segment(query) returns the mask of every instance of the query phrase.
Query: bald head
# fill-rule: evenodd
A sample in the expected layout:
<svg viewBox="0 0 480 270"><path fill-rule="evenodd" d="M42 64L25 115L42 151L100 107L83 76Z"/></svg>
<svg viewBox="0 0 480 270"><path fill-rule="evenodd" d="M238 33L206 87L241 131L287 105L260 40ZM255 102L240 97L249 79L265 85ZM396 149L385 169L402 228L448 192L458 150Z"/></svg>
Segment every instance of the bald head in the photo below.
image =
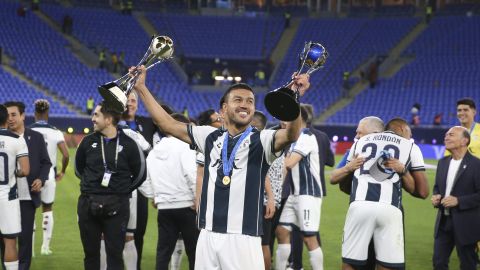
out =
<svg viewBox="0 0 480 270"><path fill-rule="evenodd" d="M452 152L459 151L466 151L468 146L470 142L470 135L469 130L461 126L454 126L448 130L445 136L445 145L446 149Z"/></svg>
<svg viewBox="0 0 480 270"><path fill-rule="evenodd" d="M386 132L387 131L391 131L400 136L406 139L411 139L411 130L408 124L405 119L399 118L394 118L389 121L385 127Z"/></svg>
<svg viewBox="0 0 480 270"><path fill-rule="evenodd" d="M384 130L384 125L383 121L379 118L374 116L369 116L360 120L358 126L356 130L356 137L354 138L358 139L364 136L372 133L381 132Z"/></svg>

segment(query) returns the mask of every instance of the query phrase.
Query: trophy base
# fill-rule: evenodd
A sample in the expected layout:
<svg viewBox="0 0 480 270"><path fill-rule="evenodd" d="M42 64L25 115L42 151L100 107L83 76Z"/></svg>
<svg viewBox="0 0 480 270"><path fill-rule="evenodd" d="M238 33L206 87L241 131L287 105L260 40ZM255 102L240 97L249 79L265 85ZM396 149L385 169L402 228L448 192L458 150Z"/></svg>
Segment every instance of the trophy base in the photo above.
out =
<svg viewBox="0 0 480 270"><path fill-rule="evenodd" d="M300 113L300 106L295 94L292 90L288 88L282 87L267 94L264 100L265 106L269 113L277 119L288 122L297 119Z"/></svg>
<svg viewBox="0 0 480 270"><path fill-rule="evenodd" d="M98 87L98 90L101 95L107 104L113 108L116 112L122 113L126 110L127 98L124 91L120 89L120 88L115 82L111 82L106 84L105 84Z"/></svg>

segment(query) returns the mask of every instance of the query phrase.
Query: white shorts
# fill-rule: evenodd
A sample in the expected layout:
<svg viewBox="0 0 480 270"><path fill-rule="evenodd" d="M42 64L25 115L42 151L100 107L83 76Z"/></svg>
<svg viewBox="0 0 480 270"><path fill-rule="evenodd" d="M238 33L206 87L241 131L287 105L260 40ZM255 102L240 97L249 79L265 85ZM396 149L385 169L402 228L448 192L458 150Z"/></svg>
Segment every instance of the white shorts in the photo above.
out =
<svg viewBox="0 0 480 270"><path fill-rule="evenodd" d="M287 200L283 209L280 218L279 223L290 231L292 225L297 226L304 235L308 236L315 235L319 230L321 214L321 210L322 198L308 195L290 195Z"/></svg>
<svg viewBox="0 0 480 270"><path fill-rule="evenodd" d="M21 222L20 207L19 198L14 200L7 201L0 201L0 233L3 237L8 238L14 238L18 236L21 232Z"/></svg>
<svg viewBox="0 0 480 270"><path fill-rule="evenodd" d="M135 233L137 222L137 190L132 191L132 195L129 201L130 213L129 220L127 226L127 235L133 235L134 231Z"/></svg>
<svg viewBox="0 0 480 270"><path fill-rule="evenodd" d="M238 234L217 233L202 229L198 239L196 250L195 270L264 270L264 263L261 242L261 237Z"/></svg>
<svg viewBox="0 0 480 270"><path fill-rule="evenodd" d="M51 178L50 178L46 181L45 181L44 185L41 190L41 194L40 195L42 203L47 204L52 204L54 201L55 197L56 185L56 181L55 177Z"/></svg>
<svg viewBox="0 0 480 270"><path fill-rule="evenodd" d="M342 256L343 262L352 265L365 265L368 255L368 246L373 236L377 262L385 267L394 268L403 267L404 263L404 243L403 220L401 210L389 204L369 201L355 201L350 204L345 223L342 248Z"/></svg>

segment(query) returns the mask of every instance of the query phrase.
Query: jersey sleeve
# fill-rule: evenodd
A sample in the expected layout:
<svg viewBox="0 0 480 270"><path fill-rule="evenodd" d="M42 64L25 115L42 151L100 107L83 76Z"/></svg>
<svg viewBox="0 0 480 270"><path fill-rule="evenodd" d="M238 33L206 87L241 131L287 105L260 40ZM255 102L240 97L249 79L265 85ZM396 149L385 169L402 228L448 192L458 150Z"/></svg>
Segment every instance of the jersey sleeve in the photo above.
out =
<svg viewBox="0 0 480 270"><path fill-rule="evenodd" d="M423 156L421 151L419 147L415 144L414 144L412 148L410 159L409 170L412 171L423 171L425 170L425 166Z"/></svg>
<svg viewBox="0 0 480 270"><path fill-rule="evenodd" d="M205 157L204 154L198 151L196 153L196 164L202 166L204 166L205 161Z"/></svg>
<svg viewBox="0 0 480 270"><path fill-rule="evenodd" d="M187 131L190 138L191 142L192 149L200 151L202 153L204 153L205 149L205 145L207 136L216 130L216 128L209 126L198 126L188 125L187 127Z"/></svg>
<svg viewBox="0 0 480 270"><path fill-rule="evenodd" d="M63 133L59 130L57 130L55 137L56 144L59 144L65 141Z"/></svg>
<svg viewBox="0 0 480 270"><path fill-rule="evenodd" d="M354 143L350 149L348 153L347 160L346 158L346 163L350 162L350 160L351 162L353 158L355 153L354 154L356 147L356 146L358 142L358 141Z"/></svg>
<svg viewBox="0 0 480 270"><path fill-rule="evenodd" d="M16 154L16 158L19 158L24 156L28 156L28 148L25 139L22 137L21 136L18 140L18 145Z"/></svg>
<svg viewBox="0 0 480 270"><path fill-rule="evenodd" d="M131 138L139 145L143 152L147 152L151 150L151 145L146 140L140 133L135 131L131 129L123 129L123 132L128 136Z"/></svg>
<svg viewBox="0 0 480 270"><path fill-rule="evenodd" d="M267 163L270 164L281 155L283 151L275 152L274 151L275 139L275 135L277 131L278 130L262 130L260 133L260 137Z"/></svg>
<svg viewBox="0 0 480 270"><path fill-rule="evenodd" d="M311 142L311 140L309 140L309 136L303 133L299 136L299 137L297 141L294 145L292 151L297 153L304 157L305 157L309 154L314 150L314 148Z"/></svg>

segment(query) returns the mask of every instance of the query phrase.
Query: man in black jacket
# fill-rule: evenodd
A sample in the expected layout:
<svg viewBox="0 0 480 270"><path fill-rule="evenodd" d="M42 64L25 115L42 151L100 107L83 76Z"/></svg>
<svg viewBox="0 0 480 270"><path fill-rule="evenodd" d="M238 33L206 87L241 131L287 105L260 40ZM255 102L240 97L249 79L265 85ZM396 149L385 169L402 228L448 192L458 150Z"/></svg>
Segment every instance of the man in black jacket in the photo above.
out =
<svg viewBox="0 0 480 270"><path fill-rule="evenodd" d="M476 269L477 259L475 251L476 244L480 239L480 172L478 168L480 167L480 160L468 152L468 146L471 139L469 132L465 127L456 126L447 131L445 138L445 147L452 154L439 160L436 173L435 184L433 188L432 203L438 210L435 226L434 237L433 266L435 270L440 270L449 269L449 259L454 247L456 248L460 263L459 269L465 270L472 269Z"/></svg>
<svg viewBox="0 0 480 270"><path fill-rule="evenodd" d="M30 173L27 177L17 179L18 190L20 202L21 220L21 225L22 231L18 239L19 245L19 270L27 270L30 268L32 253L32 239L34 223L35 211L41 204L40 195L40 191L43 185L48 178L49 172L52 164L49 158L44 138L42 134L25 127L25 106L22 102L14 101L9 101L4 104L8 111L8 129L20 136L23 136L27 144L29 153Z"/></svg>
<svg viewBox="0 0 480 270"><path fill-rule="evenodd" d="M145 159L142 151L134 140L122 132L117 126L121 115L108 106L104 101L95 108L92 118L94 126L94 133L85 137L77 148L75 163L75 173L80 179L81 194L78 203L78 222L85 255L84 262L84 269L100 269L100 240L103 233L106 247L108 269L124 269L122 254L125 242L126 229L129 216L129 198L132 191L142 184L146 176Z"/></svg>

